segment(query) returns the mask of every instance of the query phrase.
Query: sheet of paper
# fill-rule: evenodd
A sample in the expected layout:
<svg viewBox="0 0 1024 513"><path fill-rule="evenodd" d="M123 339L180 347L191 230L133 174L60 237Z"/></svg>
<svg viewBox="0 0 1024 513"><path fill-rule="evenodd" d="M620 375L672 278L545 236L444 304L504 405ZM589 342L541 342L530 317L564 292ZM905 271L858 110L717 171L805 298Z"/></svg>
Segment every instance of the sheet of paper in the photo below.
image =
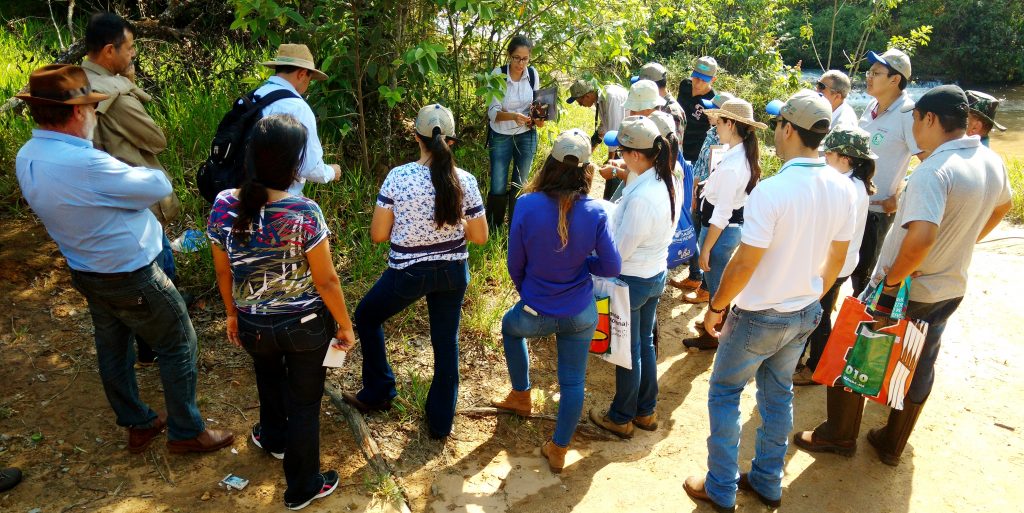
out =
<svg viewBox="0 0 1024 513"><path fill-rule="evenodd" d="M336 348L337 339L332 339L324 360L323 365L324 367L339 368L343 366L347 355L346 351Z"/></svg>

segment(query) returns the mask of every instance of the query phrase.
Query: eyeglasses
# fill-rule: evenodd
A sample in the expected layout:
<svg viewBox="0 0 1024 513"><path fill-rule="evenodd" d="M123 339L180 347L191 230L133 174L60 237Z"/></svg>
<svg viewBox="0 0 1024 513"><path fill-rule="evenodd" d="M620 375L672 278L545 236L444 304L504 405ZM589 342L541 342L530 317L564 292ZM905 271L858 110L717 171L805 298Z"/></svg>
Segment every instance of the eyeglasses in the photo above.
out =
<svg viewBox="0 0 1024 513"><path fill-rule="evenodd" d="M778 125L784 121L786 121L781 117L775 117L771 119L770 119L767 124L770 130L774 131L777 127Z"/></svg>
<svg viewBox="0 0 1024 513"><path fill-rule="evenodd" d="M869 78L880 77L878 76L888 75L887 72L881 72L870 70L869 70L865 72L865 77Z"/></svg>
<svg viewBox="0 0 1024 513"><path fill-rule="evenodd" d="M528 56L524 57L516 56L511 56L511 61L518 63L524 64L529 62L530 61L530 57Z"/></svg>

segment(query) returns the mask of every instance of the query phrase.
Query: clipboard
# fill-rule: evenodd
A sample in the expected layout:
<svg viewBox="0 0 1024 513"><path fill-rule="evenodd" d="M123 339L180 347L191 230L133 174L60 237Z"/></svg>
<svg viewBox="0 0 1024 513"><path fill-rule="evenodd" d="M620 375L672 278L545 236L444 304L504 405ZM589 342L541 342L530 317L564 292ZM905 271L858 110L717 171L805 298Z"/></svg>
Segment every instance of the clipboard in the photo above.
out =
<svg viewBox="0 0 1024 513"><path fill-rule="evenodd" d="M557 87L550 87L536 90L534 96L534 101L529 112L526 114L534 118L557 122L559 117L558 112L558 91Z"/></svg>

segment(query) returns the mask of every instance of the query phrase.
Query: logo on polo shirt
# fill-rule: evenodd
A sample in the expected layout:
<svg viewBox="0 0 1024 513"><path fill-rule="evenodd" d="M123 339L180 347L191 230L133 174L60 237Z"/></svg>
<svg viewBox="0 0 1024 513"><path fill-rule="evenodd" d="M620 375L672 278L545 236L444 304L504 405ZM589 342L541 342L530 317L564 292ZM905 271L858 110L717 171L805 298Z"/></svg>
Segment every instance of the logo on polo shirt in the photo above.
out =
<svg viewBox="0 0 1024 513"><path fill-rule="evenodd" d="M884 134L880 132L874 134L871 140L872 144L872 145L877 146L881 144L884 139Z"/></svg>

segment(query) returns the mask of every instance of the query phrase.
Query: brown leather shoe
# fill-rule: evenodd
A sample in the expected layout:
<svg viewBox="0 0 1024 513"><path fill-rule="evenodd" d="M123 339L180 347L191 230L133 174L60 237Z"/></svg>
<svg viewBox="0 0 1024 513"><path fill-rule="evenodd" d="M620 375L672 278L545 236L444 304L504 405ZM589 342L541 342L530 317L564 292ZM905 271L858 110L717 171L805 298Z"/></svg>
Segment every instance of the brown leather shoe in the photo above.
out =
<svg viewBox="0 0 1024 513"><path fill-rule="evenodd" d="M827 452L849 457L853 456L856 450L857 443L856 440L843 441L839 440L830 440L816 434L816 431L804 431L794 434L793 439L795 445L808 452Z"/></svg>
<svg viewBox="0 0 1024 513"><path fill-rule="evenodd" d="M344 392L342 395L343 401L357 409L360 413L367 414L376 411L389 411L392 407L392 403L390 400L379 403L364 403L357 398L357 394L355 394Z"/></svg>
<svg viewBox="0 0 1024 513"><path fill-rule="evenodd" d="M694 304L698 304L707 303L710 299L710 294L708 290L698 289L693 292L686 294L682 296L682 300L687 303Z"/></svg>
<svg viewBox="0 0 1024 513"><path fill-rule="evenodd" d="M716 351L719 345L719 339L712 336L706 332L702 332L699 336L686 338L682 342L687 349L696 349L700 351Z"/></svg>
<svg viewBox="0 0 1024 513"><path fill-rule="evenodd" d="M233 444L234 440L234 435L228 431L224 430L216 430L207 428L195 438L184 440L169 440L167 443L168 451L173 454L181 454L193 452L203 453L206 452L212 452L224 448Z"/></svg>
<svg viewBox="0 0 1024 513"><path fill-rule="evenodd" d="M763 504L772 508L776 508L780 507L782 502L781 498L777 500L769 499L753 488L749 481L748 473L741 473L738 484L738 488L742 490L754 493Z"/></svg>
<svg viewBox="0 0 1024 513"><path fill-rule="evenodd" d="M550 439L541 446L541 453L548 461L550 469L553 473L560 473L564 467L566 452L567 454L568 447L560 447L551 440Z"/></svg>
<svg viewBox="0 0 1024 513"><path fill-rule="evenodd" d="M633 425L637 428L648 431L655 431L658 427L657 415L656 412L646 416L641 416L635 417L632 421Z"/></svg>
<svg viewBox="0 0 1024 513"><path fill-rule="evenodd" d="M165 415L159 413L157 418L149 428L128 428L128 451L133 454L138 454L144 452L151 442L155 438L166 429Z"/></svg>
<svg viewBox="0 0 1024 513"><path fill-rule="evenodd" d="M532 412L532 400L530 390L522 391L511 390L503 400L492 400L491 405L498 409L512 412L519 416L526 417L530 416Z"/></svg>
<svg viewBox="0 0 1024 513"><path fill-rule="evenodd" d="M717 504L707 495L705 488L705 476L689 476L684 482L683 488L687 495L696 501L706 502L710 504L715 511L721 513L730 513L735 512L735 506L728 507Z"/></svg>
<svg viewBox="0 0 1024 513"><path fill-rule="evenodd" d="M592 408L589 412L589 417L592 422L599 427L608 431L623 439L628 439L633 437L634 429L632 422L628 422L624 424L618 424L610 420L606 414L599 415Z"/></svg>
<svg viewBox="0 0 1024 513"><path fill-rule="evenodd" d="M681 281L675 280L670 280L669 283L672 286L678 289L686 291L697 289L701 285L702 281L700 280L691 279L687 278L687 279Z"/></svg>
<svg viewBox="0 0 1024 513"><path fill-rule="evenodd" d="M815 382L812 377L815 371L806 366L805 366L793 374L793 386L813 386L820 385L820 383Z"/></svg>

